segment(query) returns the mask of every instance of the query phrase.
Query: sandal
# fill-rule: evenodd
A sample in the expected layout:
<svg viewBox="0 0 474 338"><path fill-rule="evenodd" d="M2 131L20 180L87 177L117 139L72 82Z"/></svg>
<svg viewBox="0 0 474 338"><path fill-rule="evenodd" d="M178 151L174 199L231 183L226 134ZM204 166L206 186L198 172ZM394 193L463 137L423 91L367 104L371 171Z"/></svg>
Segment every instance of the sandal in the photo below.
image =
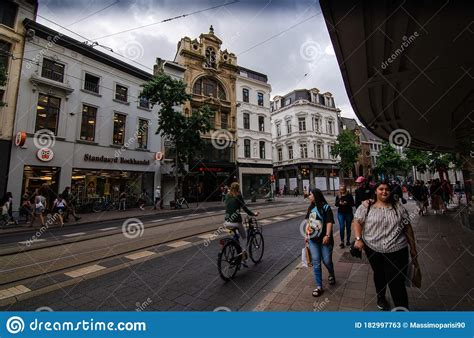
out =
<svg viewBox="0 0 474 338"><path fill-rule="evenodd" d="M317 297L321 296L323 292L324 292L322 288L317 288L313 290L312 295L313 297Z"/></svg>
<svg viewBox="0 0 474 338"><path fill-rule="evenodd" d="M328 279L330 285L334 285L336 282L336 281L334 276L329 276Z"/></svg>

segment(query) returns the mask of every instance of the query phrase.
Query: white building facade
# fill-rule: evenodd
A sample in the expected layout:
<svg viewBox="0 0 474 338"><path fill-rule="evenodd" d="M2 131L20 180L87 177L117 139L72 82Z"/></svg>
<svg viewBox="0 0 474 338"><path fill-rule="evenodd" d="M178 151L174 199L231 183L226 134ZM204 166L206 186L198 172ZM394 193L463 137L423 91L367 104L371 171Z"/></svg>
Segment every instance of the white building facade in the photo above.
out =
<svg viewBox="0 0 474 338"><path fill-rule="evenodd" d="M18 210L20 198L25 193L31 196L35 190L43 186L48 188L48 199L52 199L66 187L71 187L77 207L85 211L94 200L117 200L120 193L125 191L129 197L129 206L134 205L134 200L144 191L151 198L146 202L151 203L154 187L161 182L160 161L156 161L156 153L162 149L159 136L155 134L157 127L157 108L151 108L147 101L139 97L140 86L152 78L152 74L141 70L31 20L24 20L25 30L30 32L25 44L24 61L22 68L14 129L17 138L13 146L9 172L8 190L14 195L14 210Z"/></svg>
<svg viewBox="0 0 474 338"><path fill-rule="evenodd" d="M236 80L237 116L237 162L242 194L245 198L249 198L252 192L255 192L257 196L262 197L266 195L271 189L270 177L273 173L272 160L272 138L270 108L270 97L271 87L268 83L268 79L266 75L247 69L239 67L239 73Z"/></svg>
<svg viewBox="0 0 474 338"><path fill-rule="evenodd" d="M331 151L339 133L338 115L340 111L336 107L331 93L320 93L318 89L308 89L296 90L286 95L275 97L272 103L271 121L272 125L274 173L276 178L276 186L281 192L302 194L304 188L308 189L316 187L324 191L338 189L339 183L338 158L331 155Z"/></svg>

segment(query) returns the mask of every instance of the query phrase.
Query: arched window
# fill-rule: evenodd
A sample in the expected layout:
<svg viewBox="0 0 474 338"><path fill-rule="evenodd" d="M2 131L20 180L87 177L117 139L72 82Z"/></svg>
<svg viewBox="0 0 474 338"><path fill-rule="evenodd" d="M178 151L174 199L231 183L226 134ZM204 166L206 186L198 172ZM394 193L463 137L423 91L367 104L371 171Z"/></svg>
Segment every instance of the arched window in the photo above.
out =
<svg viewBox="0 0 474 338"><path fill-rule="evenodd" d="M214 78L210 77L201 77L194 83L193 90L193 94L218 98L221 100L226 100L226 93L224 88L219 81Z"/></svg>

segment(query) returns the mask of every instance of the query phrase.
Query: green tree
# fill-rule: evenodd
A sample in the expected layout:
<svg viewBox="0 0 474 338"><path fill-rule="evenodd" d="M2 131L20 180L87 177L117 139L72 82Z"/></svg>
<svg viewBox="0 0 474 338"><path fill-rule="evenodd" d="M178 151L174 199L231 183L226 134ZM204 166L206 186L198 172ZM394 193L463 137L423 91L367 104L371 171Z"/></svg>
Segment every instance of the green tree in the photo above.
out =
<svg viewBox="0 0 474 338"><path fill-rule="evenodd" d="M193 155L203 148L203 141L200 134L207 133L210 129L209 118L212 112L208 106L204 106L199 109L193 109L190 116L185 116L182 111L178 108L192 97L186 93L186 84L179 80L176 80L163 73L159 73L143 86L140 96L147 99L153 105L159 105L160 109L158 113L158 128L156 133L160 135L174 146L175 160L174 166L175 174L175 193L175 199L179 197L176 190L182 191L178 175L186 173L185 166Z"/></svg>
<svg viewBox="0 0 474 338"><path fill-rule="evenodd" d="M356 162L361 149L357 142L357 138L354 133L348 130L344 130L338 135L336 144L332 147L331 156L337 156L341 157L340 166L347 176L350 173Z"/></svg>
<svg viewBox="0 0 474 338"><path fill-rule="evenodd" d="M380 151L377 159L377 163L376 167L374 171L378 174L382 174L385 176L394 176L401 171L406 172L409 167L407 161L401 157L400 153L392 145L387 142L384 142Z"/></svg>
<svg viewBox="0 0 474 338"><path fill-rule="evenodd" d="M427 171L428 171L430 163L430 152L417 149L415 149L409 148L405 150L404 149L404 153L409 167L415 167L417 171L423 173Z"/></svg>
<svg viewBox="0 0 474 338"><path fill-rule="evenodd" d="M5 86L7 82L7 78L6 71L3 65L0 65L0 87L1 87ZM6 103L4 102L0 99L0 107L6 106Z"/></svg>

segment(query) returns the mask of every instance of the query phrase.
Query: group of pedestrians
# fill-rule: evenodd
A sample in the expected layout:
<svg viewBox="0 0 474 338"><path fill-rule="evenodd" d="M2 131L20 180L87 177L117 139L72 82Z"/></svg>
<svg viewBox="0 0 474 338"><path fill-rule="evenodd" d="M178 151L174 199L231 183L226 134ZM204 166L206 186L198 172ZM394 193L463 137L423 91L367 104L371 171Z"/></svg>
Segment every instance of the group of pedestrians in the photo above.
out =
<svg viewBox="0 0 474 338"><path fill-rule="evenodd" d="M395 307L403 307L408 309L408 298L405 283L410 255L412 260L416 260L417 252L414 234L407 211L403 205L401 200L403 196L397 186L385 181L374 183L371 178L358 177L356 181L358 186L355 192L355 201L344 185L340 186L336 202L340 232L340 249L350 245L352 250L365 251L374 274L374 282L377 293L377 308L384 310L389 309L389 304L386 298L386 289L389 288ZM324 291L322 273L322 263L326 267L328 274L328 284L332 285L336 284L336 279L332 257L334 245L333 230L335 223L333 213L320 189L311 189L309 196L310 204L307 211L306 241L310 250L316 288L312 291L313 297L319 297ZM350 244L351 228L354 233L355 241ZM355 215L353 211L354 205L356 209Z"/></svg>

